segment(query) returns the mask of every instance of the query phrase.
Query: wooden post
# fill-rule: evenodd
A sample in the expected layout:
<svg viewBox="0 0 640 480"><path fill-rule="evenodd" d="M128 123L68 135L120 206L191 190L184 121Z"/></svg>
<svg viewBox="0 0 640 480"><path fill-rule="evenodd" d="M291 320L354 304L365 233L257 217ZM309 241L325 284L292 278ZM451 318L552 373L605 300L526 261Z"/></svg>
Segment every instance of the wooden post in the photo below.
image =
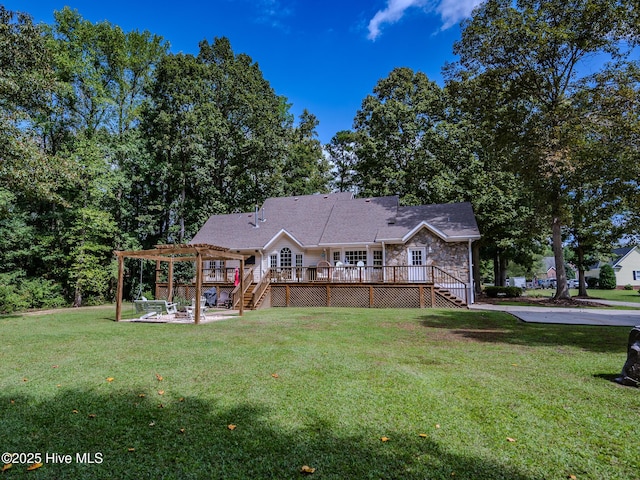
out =
<svg viewBox="0 0 640 480"><path fill-rule="evenodd" d="M329 284L326 285L327 301L327 305L325 306L330 307L331 305L331 289Z"/></svg>
<svg viewBox="0 0 640 480"><path fill-rule="evenodd" d="M374 307L374 287L370 285L369 288L369 307L372 308Z"/></svg>
<svg viewBox="0 0 640 480"><path fill-rule="evenodd" d="M116 309L116 322L119 322L121 320L122 312L123 284L123 261L124 259L122 255L118 255L118 281L117 286Z"/></svg>
<svg viewBox="0 0 640 480"><path fill-rule="evenodd" d="M419 308L424 308L424 289L422 285L420 285L418 286L419 290Z"/></svg>
<svg viewBox="0 0 640 480"><path fill-rule="evenodd" d="M239 312L239 316L243 316L244 308L244 259L243 257L240 261L240 270L239 274L240 278L240 299Z"/></svg>
<svg viewBox="0 0 640 480"><path fill-rule="evenodd" d="M160 260L156 260L155 281L155 294L154 292L155 299L158 299L160 295L159 294L159 289L158 285L159 281L159 277L161 270L161 264Z"/></svg>
<svg viewBox="0 0 640 480"><path fill-rule="evenodd" d="M431 291L431 308L435 308L436 307L435 296L435 286L433 283L430 287Z"/></svg>
<svg viewBox="0 0 640 480"><path fill-rule="evenodd" d="M201 295L203 275L202 268L203 270L203 264L201 252L198 250L196 254L196 281L195 290L196 288L195 297L195 312L194 321L196 325L200 323L201 303Z"/></svg>
<svg viewBox="0 0 640 480"><path fill-rule="evenodd" d="M174 265L173 261L173 257L171 257L170 259L169 257L168 274L167 300L168 302L172 302L173 294L173 269Z"/></svg>

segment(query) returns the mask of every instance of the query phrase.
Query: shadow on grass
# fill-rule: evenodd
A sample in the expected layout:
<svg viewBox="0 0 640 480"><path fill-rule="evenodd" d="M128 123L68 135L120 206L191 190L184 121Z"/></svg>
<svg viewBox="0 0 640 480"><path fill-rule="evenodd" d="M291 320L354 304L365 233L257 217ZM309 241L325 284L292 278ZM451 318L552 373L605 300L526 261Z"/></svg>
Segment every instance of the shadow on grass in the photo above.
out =
<svg viewBox="0 0 640 480"><path fill-rule="evenodd" d="M306 464L316 469L313 478L396 478L437 479L464 478L484 479L503 478L522 480L533 478L505 465L499 465L483 459L452 454L435 440L404 432L364 432L352 435L336 433L336 426L321 418L310 418L306 425L293 429L269 423L269 411L262 406L250 403L228 406L206 403L196 398L162 398L163 408L159 407L161 397L155 391L141 398L138 391L101 394L92 391L66 390L44 400L27 397L0 396L0 443L4 452L42 452L44 466L30 474L37 479L94 478L140 479L145 478L187 479L302 478L301 467ZM73 456L70 465L46 461L45 452ZM24 476L26 465L15 465L6 474L7 478ZM88 453L93 461L101 459L101 463L78 463L76 453ZM382 433L391 438L386 443L379 440ZM234 430L227 429L230 424L237 425Z"/></svg>
<svg viewBox="0 0 640 480"><path fill-rule="evenodd" d="M420 324L431 329L448 329L451 336L472 341L532 346L559 346L574 347L600 353L627 353L627 343L630 327L614 327L523 323L508 314L497 312L486 312L451 310L443 310L435 314L426 314L419 317Z"/></svg>

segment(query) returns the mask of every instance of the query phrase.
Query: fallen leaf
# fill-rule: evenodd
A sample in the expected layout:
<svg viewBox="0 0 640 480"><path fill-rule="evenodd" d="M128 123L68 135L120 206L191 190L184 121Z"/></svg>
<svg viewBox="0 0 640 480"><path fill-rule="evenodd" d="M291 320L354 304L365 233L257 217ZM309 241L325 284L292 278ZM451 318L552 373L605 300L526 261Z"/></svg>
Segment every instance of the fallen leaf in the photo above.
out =
<svg viewBox="0 0 640 480"><path fill-rule="evenodd" d="M271 376L274 378L279 378L279 375L277 373L273 373Z"/></svg>
<svg viewBox="0 0 640 480"><path fill-rule="evenodd" d="M570 480L577 480L577 477L576 476L571 474L572 475L568 475L567 478Z"/></svg>
<svg viewBox="0 0 640 480"><path fill-rule="evenodd" d="M74 409L73 408L72 413L77 414L80 412L76 409Z"/></svg>
<svg viewBox="0 0 640 480"><path fill-rule="evenodd" d="M13 399L11 399L10 402L10 404L15 404L15 400Z"/></svg>
<svg viewBox="0 0 640 480"><path fill-rule="evenodd" d="M507 441L508 441L513 443L517 441L513 438L509 437L507 437Z"/></svg>
<svg viewBox="0 0 640 480"><path fill-rule="evenodd" d="M159 390L158 393L158 395L163 395L165 393L164 390Z"/></svg>
<svg viewBox="0 0 640 480"><path fill-rule="evenodd" d="M43 466L43 464L39 462L31 465L27 468L27 471L30 471L35 470Z"/></svg>
<svg viewBox="0 0 640 480"><path fill-rule="evenodd" d="M3 466L1 471L4 472L8 470L13 467L12 463L7 463L9 464L4 464L4 466Z"/></svg>
<svg viewBox="0 0 640 480"><path fill-rule="evenodd" d="M91 418L96 418L96 414L89 414L88 417Z"/></svg>
<svg viewBox="0 0 640 480"><path fill-rule="evenodd" d="M129 449L128 447L128 452L134 452L135 450L135 448L131 447Z"/></svg>
<svg viewBox="0 0 640 480"><path fill-rule="evenodd" d="M162 404L158 404L158 408L164 408L164 405Z"/></svg>
<svg viewBox="0 0 640 480"><path fill-rule="evenodd" d="M109 377L107 378L106 379L107 382L111 382L115 379L113 377Z"/></svg>
<svg viewBox="0 0 640 480"><path fill-rule="evenodd" d="M59 367L57 366L59 365L52 365L52 369L53 367L54 369Z"/></svg>
<svg viewBox="0 0 640 480"><path fill-rule="evenodd" d="M301 473L305 473L310 474L314 473L316 469L307 465L303 465L301 468Z"/></svg>
<svg viewBox="0 0 640 480"><path fill-rule="evenodd" d="M234 430L236 429L236 425L234 424L230 424L226 427L230 430Z"/></svg>
<svg viewBox="0 0 640 480"><path fill-rule="evenodd" d="M149 425L150 427L154 427L155 425L155 421L152 421Z"/></svg>
<svg viewBox="0 0 640 480"><path fill-rule="evenodd" d="M512 366L516 367L519 365L515 364L511 364Z"/></svg>
<svg viewBox="0 0 640 480"><path fill-rule="evenodd" d="M155 374L158 381L162 381L163 379L163 377L157 373Z"/></svg>
<svg viewBox="0 0 640 480"><path fill-rule="evenodd" d="M424 433L420 433L419 436L419 437L426 438L427 438L428 435Z"/></svg>
<svg viewBox="0 0 640 480"><path fill-rule="evenodd" d="M23 382L27 382L29 380L26 378L27 377L23 378Z"/></svg>
<svg viewBox="0 0 640 480"><path fill-rule="evenodd" d="M180 402L184 402L185 401L184 397L180 397L178 401Z"/></svg>
<svg viewBox="0 0 640 480"><path fill-rule="evenodd" d="M437 429L441 428L440 427L440 424L436 424L435 427Z"/></svg>
<svg viewBox="0 0 640 480"><path fill-rule="evenodd" d="M140 398L144 398L146 395L143 393L142 393L137 396Z"/></svg>
<svg viewBox="0 0 640 480"><path fill-rule="evenodd" d="M382 438L381 436L381 441L383 442L387 442L389 439L389 437L383 436Z"/></svg>
<svg viewBox="0 0 640 480"><path fill-rule="evenodd" d="M61 387L61 384L57 384L57 387Z"/></svg>
<svg viewBox="0 0 640 480"><path fill-rule="evenodd" d="M185 428L181 428L180 430L179 428L179 433L184 434L185 432Z"/></svg>

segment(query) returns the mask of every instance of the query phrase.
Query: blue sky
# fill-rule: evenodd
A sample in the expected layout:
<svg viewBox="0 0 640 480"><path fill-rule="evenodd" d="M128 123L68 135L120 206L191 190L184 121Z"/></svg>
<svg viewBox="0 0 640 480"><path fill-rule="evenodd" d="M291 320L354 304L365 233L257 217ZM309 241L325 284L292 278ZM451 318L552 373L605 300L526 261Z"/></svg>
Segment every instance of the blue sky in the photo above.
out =
<svg viewBox="0 0 640 480"><path fill-rule="evenodd" d="M257 63L277 94L287 97L297 118L305 107L318 118L320 124L317 130L321 141L326 144L337 131L352 128L353 119L365 96L371 92L378 80L386 77L394 67L408 67L424 73L430 78L442 84L441 69L445 62L455 60L452 51L453 44L460 36L459 21L467 17L480 0L212 0L208 1L184 0L179 1L155 0L4 0L6 9L29 12L36 22L52 23L54 10L60 10L66 5L77 10L86 19L94 23L106 20L126 30L147 30L161 36L171 44L171 51L197 54L199 41L222 36L229 37L234 53L246 53Z"/></svg>

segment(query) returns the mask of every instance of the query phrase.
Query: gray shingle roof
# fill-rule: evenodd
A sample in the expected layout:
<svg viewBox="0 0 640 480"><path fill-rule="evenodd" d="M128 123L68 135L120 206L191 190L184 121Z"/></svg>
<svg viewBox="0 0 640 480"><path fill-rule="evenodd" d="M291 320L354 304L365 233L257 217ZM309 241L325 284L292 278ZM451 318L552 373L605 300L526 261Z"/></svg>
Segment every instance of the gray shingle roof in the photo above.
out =
<svg viewBox="0 0 640 480"><path fill-rule="evenodd" d="M284 230L303 246L310 247L321 245L354 244L365 244L383 241L392 242L402 242L405 236L421 225L426 225L447 240L477 239L480 235L470 203L461 203L400 207L397 196L354 199L351 193L343 192L323 195L310 195L294 197L270 198L264 202L264 222L259 221L256 229L254 213L248 213L212 216L194 237L191 243L206 243L223 246L233 249L261 249ZM262 209L258 217L262 219Z"/></svg>

